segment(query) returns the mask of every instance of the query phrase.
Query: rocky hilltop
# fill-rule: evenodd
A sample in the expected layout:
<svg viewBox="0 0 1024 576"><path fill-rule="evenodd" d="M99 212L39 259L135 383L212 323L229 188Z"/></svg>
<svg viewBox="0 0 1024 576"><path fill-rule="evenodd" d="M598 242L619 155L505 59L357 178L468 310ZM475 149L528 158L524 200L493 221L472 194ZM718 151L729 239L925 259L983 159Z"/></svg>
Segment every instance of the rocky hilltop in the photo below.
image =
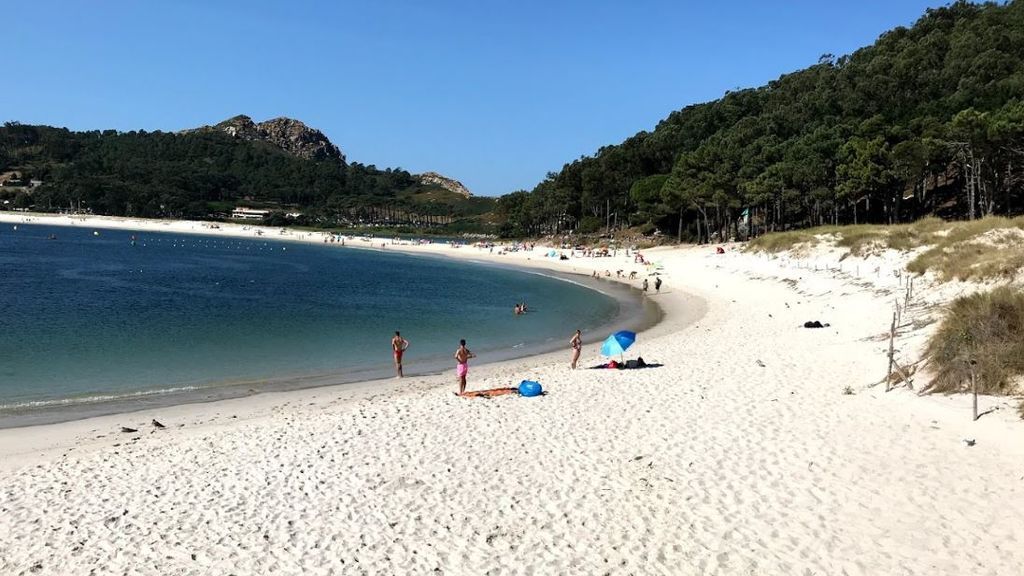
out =
<svg viewBox="0 0 1024 576"><path fill-rule="evenodd" d="M220 130L236 138L251 141L260 141L269 143L292 155L302 158L319 160L332 159L344 162L345 157L339 148L335 145L320 131L310 127L298 120L282 117L256 123L249 116L239 115L212 126L205 126L188 132L207 130Z"/></svg>
<svg viewBox="0 0 1024 576"><path fill-rule="evenodd" d="M436 185L450 191L461 195L467 198L472 196L471 192L459 181L449 178L435 172L426 172L417 176L421 183L427 185Z"/></svg>
<svg viewBox="0 0 1024 576"><path fill-rule="evenodd" d="M238 115L212 126L208 126L182 131L186 133L204 131L221 131L235 138L250 141L266 142L296 157L318 160L330 159L345 162L345 155L322 132L306 125L301 121L285 117L281 117L257 123L245 115ZM438 186L467 198L472 197L472 193L459 181L431 171L414 176L421 184Z"/></svg>

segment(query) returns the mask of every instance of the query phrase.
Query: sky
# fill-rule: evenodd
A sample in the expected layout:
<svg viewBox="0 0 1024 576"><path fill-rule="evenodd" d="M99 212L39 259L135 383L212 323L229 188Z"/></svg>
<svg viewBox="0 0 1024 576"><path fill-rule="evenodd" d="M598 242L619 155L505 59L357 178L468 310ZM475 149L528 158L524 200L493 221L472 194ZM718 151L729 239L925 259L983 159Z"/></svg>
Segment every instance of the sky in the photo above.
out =
<svg viewBox="0 0 1024 576"><path fill-rule="evenodd" d="M601 0L545 1L260 1L182 0L166 1L4 0L3 79L0 89L0 120L84 129L171 131L215 123L241 113L260 121L281 116L293 117L323 131L351 161L418 172L435 171L463 182L476 195L498 195L533 186L566 163L654 126L672 111L722 96L726 91L759 86L784 74L814 64L822 54L844 55L870 43L892 27L912 25L928 8L946 4L935 0L859 0L607 1Z"/></svg>

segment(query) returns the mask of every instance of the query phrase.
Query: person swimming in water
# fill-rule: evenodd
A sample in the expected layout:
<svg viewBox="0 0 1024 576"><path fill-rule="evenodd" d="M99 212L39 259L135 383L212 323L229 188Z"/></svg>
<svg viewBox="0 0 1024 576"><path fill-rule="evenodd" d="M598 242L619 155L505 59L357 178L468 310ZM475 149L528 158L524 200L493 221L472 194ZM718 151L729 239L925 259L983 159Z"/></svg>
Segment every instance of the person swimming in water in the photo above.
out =
<svg viewBox="0 0 1024 576"><path fill-rule="evenodd" d="M467 348L465 339L461 339L459 348L455 352L454 357L457 361L456 372L459 388L458 395L463 395L466 387L466 377L468 373L468 360L476 356Z"/></svg>

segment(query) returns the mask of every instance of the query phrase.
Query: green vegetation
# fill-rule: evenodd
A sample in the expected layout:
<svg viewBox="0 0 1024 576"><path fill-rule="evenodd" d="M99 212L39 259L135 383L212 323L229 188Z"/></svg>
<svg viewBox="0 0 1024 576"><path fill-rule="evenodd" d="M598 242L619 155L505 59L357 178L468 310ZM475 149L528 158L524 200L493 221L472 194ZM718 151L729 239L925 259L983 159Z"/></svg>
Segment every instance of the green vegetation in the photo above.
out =
<svg viewBox="0 0 1024 576"><path fill-rule="evenodd" d="M419 229L443 227L465 219L480 223L480 215L494 210L493 198L466 198L434 185L424 185L403 169L385 169L329 158L314 160L293 156L265 142L240 140L216 130L191 131L186 133L93 131L85 132L7 122L0 130L0 174L18 172L22 180L37 179L44 183L32 189L0 189L0 199L11 199L16 206L42 211L88 211L102 215L206 219L225 215L238 204L281 211L273 218L282 219L286 211L303 213L294 223L320 227L358 225L406 226Z"/></svg>
<svg viewBox="0 0 1024 576"><path fill-rule="evenodd" d="M776 252L790 250L801 244L813 247L831 238L836 246L848 248L852 256L863 256L874 250L909 250L935 242L938 237L953 225L939 219L929 217L910 224L888 226L884 225L874 225L822 226L791 231L765 234L750 241L746 249L755 251ZM985 219L991 221L996 219Z"/></svg>
<svg viewBox="0 0 1024 576"><path fill-rule="evenodd" d="M792 231L771 233L760 236L750 241L746 249L751 251L775 253L793 250L802 245L811 247L821 243L823 235L835 233L839 230L835 227L818 227Z"/></svg>
<svg viewBox="0 0 1024 576"><path fill-rule="evenodd" d="M668 236L700 241L757 236L764 233L831 224L899 224L934 215L949 219L1021 214L1024 203L1024 0L1003 3L956 3L929 11L910 28L899 27L882 35L876 43L843 57L822 56L817 64L782 77L763 87L729 92L720 99L673 112L650 132L641 132L617 145L607 146L549 175L530 192L517 191L498 200L505 235L602 230L652 223ZM893 232L888 241L911 246L918 240ZM849 232L845 241L860 244Z"/></svg>
<svg viewBox="0 0 1024 576"><path fill-rule="evenodd" d="M988 217L968 222L945 222L936 218L928 218L909 224L887 226L879 225L824 226L763 235L749 242L747 250L773 253L815 246L824 242L833 242L835 246L848 248L849 255L860 256L887 249L906 251L928 246L907 265L908 272L921 274L931 271L941 280L1015 279L1024 267L1024 218Z"/></svg>
<svg viewBox="0 0 1024 576"><path fill-rule="evenodd" d="M1024 267L1024 216L1012 219L994 217L970 222L958 223L949 227L946 234L933 236L934 246L921 254L907 265L907 270L920 274L932 269L941 280L1002 279L1014 279Z"/></svg>
<svg viewBox="0 0 1024 576"><path fill-rule="evenodd" d="M972 371L977 379L978 394L1013 394L1012 379L1024 375L1024 292L1011 287L1002 287L990 292L963 297L953 302L947 315L929 342L928 349L936 375L927 387L925 392L952 393L970 390Z"/></svg>

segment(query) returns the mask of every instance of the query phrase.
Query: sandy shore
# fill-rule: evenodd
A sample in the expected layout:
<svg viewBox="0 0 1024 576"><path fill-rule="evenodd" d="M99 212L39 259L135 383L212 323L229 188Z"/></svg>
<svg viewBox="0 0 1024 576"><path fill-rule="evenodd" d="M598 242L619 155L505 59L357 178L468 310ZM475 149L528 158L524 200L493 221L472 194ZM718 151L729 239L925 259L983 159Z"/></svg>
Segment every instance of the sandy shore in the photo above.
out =
<svg viewBox="0 0 1024 576"><path fill-rule="evenodd" d="M655 298L666 313L664 321L640 335L642 356L663 366L636 371L568 370L568 351L472 369L472 389L510 386L527 377L542 382L549 394L539 398L504 397L488 400L456 398L452 375L281 393L0 432L0 574L261 574L494 573L583 574L1018 574L1024 563L1024 426L1005 408L971 423L966 398L922 398L903 389L887 393L877 386L886 366L882 339L899 284L885 260L836 271L836 263L771 259L730 250L719 256L707 247L659 249L644 253L662 265L666 284ZM471 248L408 246L396 248L574 271L644 269L625 257L552 261L535 252L498 256ZM930 315L949 289L925 292L910 314ZM899 345L909 356L927 334L928 326L902 335ZM585 347L582 366L599 362L596 344ZM832 326L810 331L797 326L815 318ZM985 398L982 409L1004 407L1005 401ZM160 431L148 423L155 417L168 426Z"/></svg>

